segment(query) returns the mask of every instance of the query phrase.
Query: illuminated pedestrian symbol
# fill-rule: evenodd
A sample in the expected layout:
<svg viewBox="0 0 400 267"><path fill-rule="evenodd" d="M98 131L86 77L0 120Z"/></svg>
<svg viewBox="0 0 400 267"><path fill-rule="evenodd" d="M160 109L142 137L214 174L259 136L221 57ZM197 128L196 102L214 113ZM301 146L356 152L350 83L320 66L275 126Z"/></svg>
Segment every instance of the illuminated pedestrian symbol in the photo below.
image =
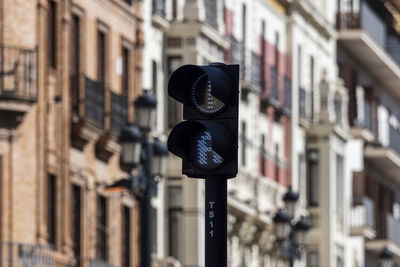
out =
<svg viewBox="0 0 400 267"><path fill-rule="evenodd" d="M198 140L197 141L197 158L198 164L204 167L215 167L219 165L223 162L223 158L218 154L214 151L212 149L212 142L211 135L209 131L207 131L200 135Z"/></svg>

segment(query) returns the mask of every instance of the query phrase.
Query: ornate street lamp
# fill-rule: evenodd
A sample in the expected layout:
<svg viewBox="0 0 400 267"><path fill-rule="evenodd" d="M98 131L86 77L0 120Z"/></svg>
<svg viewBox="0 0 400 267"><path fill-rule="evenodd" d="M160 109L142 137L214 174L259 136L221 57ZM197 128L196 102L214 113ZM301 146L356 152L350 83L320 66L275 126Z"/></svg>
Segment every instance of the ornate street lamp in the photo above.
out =
<svg viewBox="0 0 400 267"><path fill-rule="evenodd" d="M386 247L381 251L380 256L380 266L383 267L392 267L393 265L393 253Z"/></svg>
<svg viewBox="0 0 400 267"><path fill-rule="evenodd" d="M138 171L136 176L130 176L129 180L125 178L108 187L123 187L128 188L137 194L140 200L140 226L141 230L140 241L140 248L141 252L140 267L152 267L151 263L152 233L151 229L152 221L152 215L151 198L153 193L157 191L157 182L156 177L164 177L166 170L166 158L168 154L167 148L158 138L154 138L153 143L149 137L149 133L155 122L155 116L157 101L147 90L134 101L135 111L135 124L125 126L121 131L119 139L122 145L121 161L121 165L129 169L129 173L131 173L131 169L137 167Z"/></svg>
<svg viewBox="0 0 400 267"><path fill-rule="evenodd" d="M300 259L305 246L306 246L307 234L310 226L305 217L302 216L296 223L294 219L295 217L295 210L296 204L299 198L299 194L293 191L290 186L289 189L282 198L285 204L286 210L280 209L278 210L273 219L274 223L274 228L275 236L278 242L278 247L281 251L282 258L289 260L289 266L294 266L294 262L296 259Z"/></svg>
<svg viewBox="0 0 400 267"><path fill-rule="evenodd" d="M283 198L287 212L291 219L292 217L293 219L295 212L296 204L299 198L299 194L293 191L291 186L285 194Z"/></svg>

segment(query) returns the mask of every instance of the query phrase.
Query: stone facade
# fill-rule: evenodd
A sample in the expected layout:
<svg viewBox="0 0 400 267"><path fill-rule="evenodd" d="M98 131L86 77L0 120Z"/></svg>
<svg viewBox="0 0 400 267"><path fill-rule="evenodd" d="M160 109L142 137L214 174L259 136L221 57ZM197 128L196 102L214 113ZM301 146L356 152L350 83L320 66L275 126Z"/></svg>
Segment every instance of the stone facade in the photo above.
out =
<svg viewBox="0 0 400 267"><path fill-rule="evenodd" d="M6 259L16 263L46 256L56 266L91 266L105 262L113 266L137 266L139 262L138 247L138 202L131 193L120 190L107 190L105 186L129 174L120 168L119 159L120 146L117 142L117 134L122 124L133 119L133 99L141 90L141 56L143 44L141 2L124 0L86 0L82 1L50 0L15 1L1 0L0 5L0 45L1 49L0 72L0 124L1 130L0 153L1 157L0 216L1 255L8 255ZM26 247L27 253L48 244L50 248L41 254L24 258L21 248ZM114 107L124 106L122 110Z"/></svg>

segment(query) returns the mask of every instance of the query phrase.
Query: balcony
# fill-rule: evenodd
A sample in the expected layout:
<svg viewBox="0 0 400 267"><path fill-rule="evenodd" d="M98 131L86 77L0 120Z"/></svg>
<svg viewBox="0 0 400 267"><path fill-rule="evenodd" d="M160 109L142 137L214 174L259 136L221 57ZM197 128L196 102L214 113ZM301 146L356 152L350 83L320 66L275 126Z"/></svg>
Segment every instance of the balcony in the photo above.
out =
<svg viewBox="0 0 400 267"><path fill-rule="evenodd" d="M126 124L127 120L127 96L115 93L110 90L107 90L106 95L106 110L110 110L107 113L106 111L104 132L100 137L96 145L96 153L97 157L105 161L107 161L114 153L118 153L121 151L121 147L118 141L118 137L120 133L121 128Z"/></svg>
<svg viewBox="0 0 400 267"><path fill-rule="evenodd" d="M374 217L374 204L372 200L366 197L364 197L362 201L362 205L358 205L352 208L350 212L350 234L354 236L362 236L368 239L373 239L376 235Z"/></svg>
<svg viewBox="0 0 400 267"><path fill-rule="evenodd" d="M271 68L270 66L270 103L276 108L280 107L279 90L279 75L276 66L272 66Z"/></svg>
<svg viewBox="0 0 400 267"><path fill-rule="evenodd" d="M359 1L361 2L358 13L342 12L337 15L337 26L339 30L338 40L339 44L354 56L365 69L374 70L370 73L395 96L400 98L400 91L397 89L400 82L400 57L399 53L400 47L400 40L378 15L363 1Z"/></svg>
<svg viewBox="0 0 400 267"><path fill-rule="evenodd" d="M218 8L217 5L217 1L213 0L204 0L205 16L205 23L216 29L217 29L218 25L217 20L218 16L217 12Z"/></svg>
<svg viewBox="0 0 400 267"><path fill-rule="evenodd" d="M120 95L113 92L111 92L111 105L110 126L110 131L113 135L118 136L119 136L121 128L126 124L127 120L127 97L124 95Z"/></svg>
<svg viewBox="0 0 400 267"><path fill-rule="evenodd" d="M104 131L105 113L105 89L102 82L94 81L82 74L71 77L72 126L72 144L80 148L88 141L96 141L103 132Z"/></svg>
<svg viewBox="0 0 400 267"><path fill-rule="evenodd" d="M364 148L364 152L365 158L373 165L377 168L381 169L387 176L391 178L396 182L400 182L400 176L398 175L400 172L400 134L399 129L397 129L392 125L387 124L389 136L388 143L387 145L375 144L371 144Z"/></svg>
<svg viewBox="0 0 400 267"><path fill-rule="evenodd" d="M372 110L370 102L365 100L364 97L361 99L361 103L362 109L360 110L361 116L355 119L354 120L352 128L350 130L353 137L357 138L362 139L367 142L371 142L373 141L375 136L374 136L372 124L372 118L371 114Z"/></svg>
<svg viewBox="0 0 400 267"><path fill-rule="evenodd" d="M291 116L292 108L292 87L291 80L289 77L285 76L284 79L284 112L287 116Z"/></svg>
<svg viewBox="0 0 400 267"><path fill-rule="evenodd" d="M164 0L153 0L152 3L152 24L156 27L163 29L164 29L168 28L169 24L168 20L166 18L166 1Z"/></svg>
<svg viewBox="0 0 400 267"><path fill-rule="evenodd" d="M307 93L305 89L300 87L299 90L299 118L306 121L308 120L307 111Z"/></svg>
<svg viewBox="0 0 400 267"><path fill-rule="evenodd" d="M19 116L25 114L29 109L32 104L36 101L37 97L37 49L28 49L15 46L0 45L0 112L7 113L7 117L11 117L15 123L18 117Z"/></svg>
<svg viewBox="0 0 400 267"><path fill-rule="evenodd" d="M378 252L380 252L384 247L388 247L396 256L400 257L400 221L396 220L391 214L387 213L386 216L381 217L381 226L378 232L378 237L375 239L367 242L366 245L367 250Z"/></svg>
<svg viewBox="0 0 400 267"><path fill-rule="evenodd" d="M7 241L0 241L0 266L55 266L54 253L53 249L49 246L40 244L29 244L19 243Z"/></svg>

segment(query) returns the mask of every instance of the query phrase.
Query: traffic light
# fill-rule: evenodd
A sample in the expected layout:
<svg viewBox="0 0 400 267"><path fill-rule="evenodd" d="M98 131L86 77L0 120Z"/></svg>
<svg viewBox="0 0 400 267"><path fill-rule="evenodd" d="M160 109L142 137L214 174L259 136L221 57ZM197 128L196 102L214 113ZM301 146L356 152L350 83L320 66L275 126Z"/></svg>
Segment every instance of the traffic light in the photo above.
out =
<svg viewBox="0 0 400 267"><path fill-rule="evenodd" d="M168 141L168 150L174 154L182 158L182 173L192 178L204 178L210 176L223 176L227 178L232 178L236 176L238 168L237 160L238 144L239 65L226 65L222 63L215 63L207 66L185 65L179 68L171 75L168 85L168 95L183 104L183 117L184 121L175 126L170 134Z"/></svg>

